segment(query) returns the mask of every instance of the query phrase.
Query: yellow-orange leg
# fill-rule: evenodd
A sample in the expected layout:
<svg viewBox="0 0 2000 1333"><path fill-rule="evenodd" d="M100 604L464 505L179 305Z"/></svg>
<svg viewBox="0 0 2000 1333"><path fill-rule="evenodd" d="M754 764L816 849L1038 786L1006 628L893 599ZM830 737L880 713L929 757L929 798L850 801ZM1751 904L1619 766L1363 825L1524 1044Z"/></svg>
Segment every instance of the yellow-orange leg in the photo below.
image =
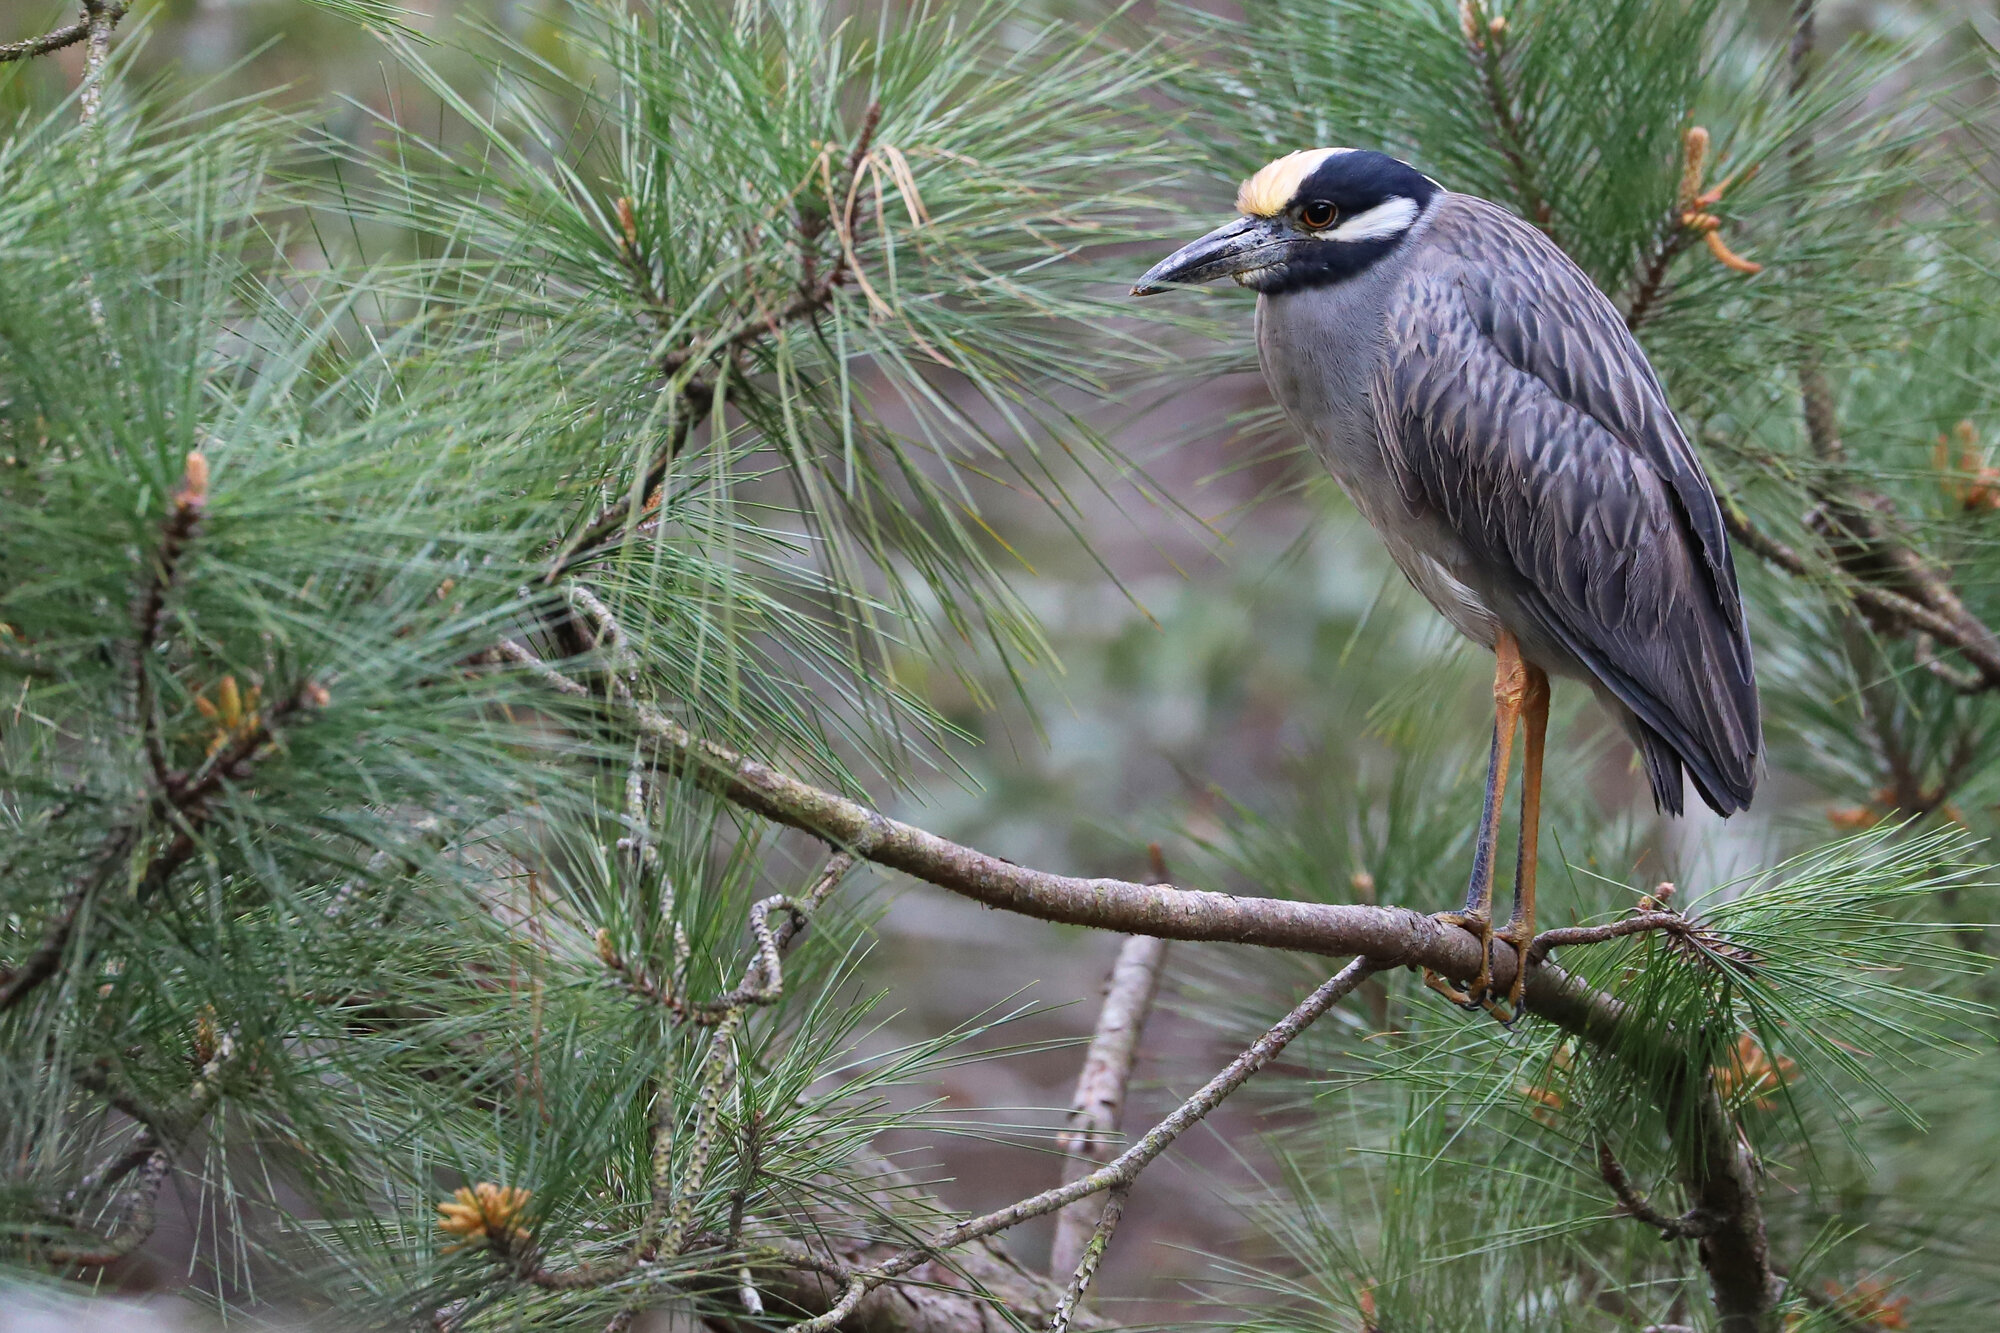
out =
<svg viewBox="0 0 2000 1333"><path fill-rule="evenodd" d="M1496 639L1495 726L1482 813L1465 904L1460 911L1437 914L1435 920L1472 931L1481 942L1481 963L1469 991L1460 992L1427 969L1425 983L1463 1006L1484 1007L1491 982L1492 900L1496 846L1515 730L1528 695L1531 670L1520 656L1518 643L1513 635L1503 628Z"/></svg>
<svg viewBox="0 0 2000 1333"><path fill-rule="evenodd" d="M1523 739L1523 784L1513 906L1508 923L1496 933L1496 937L1507 941L1516 951L1517 968L1509 990L1507 1023L1520 1013L1525 984L1527 951L1535 932L1535 895L1538 864L1538 842L1544 755L1550 702L1550 686L1546 674L1536 666L1525 664L1526 690L1522 705Z"/></svg>

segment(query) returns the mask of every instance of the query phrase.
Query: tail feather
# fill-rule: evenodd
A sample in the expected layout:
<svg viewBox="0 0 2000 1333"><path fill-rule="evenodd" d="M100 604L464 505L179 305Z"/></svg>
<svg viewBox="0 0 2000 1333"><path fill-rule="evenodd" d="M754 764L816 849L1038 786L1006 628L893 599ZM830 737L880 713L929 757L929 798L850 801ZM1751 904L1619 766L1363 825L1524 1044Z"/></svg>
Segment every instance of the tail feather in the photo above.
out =
<svg viewBox="0 0 2000 1333"><path fill-rule="evenodd" d="M1653 729L1634 719L1635 739L1641 752L1651 785L1656 808L1669 815L1680 816L1683 812L1683 765L1676 751Z"/></svg>
<svg viewBox="0 0 2000 1333"><path fill-rule="evenodd" d="M1755 791L1757 759L1762 747L1757 696L1748 641L1715 606L1687 606L1655 636L1604 647L1571 630L1537 594L1521 599L1595 677L1603 693L1620 704L1628 732L1644 757L1658 808L1674 816L1683 813L1683 774L1692 779L1704 802L1725 817L1747 807Z"/></svg>
<svg viewBox="0 0 2000 1333"><path fill-rule="evenodd" d="M1632 717L1630 726L1645 763L1657 808L1665 814L1679 817L1683 812L1683 774L1690 778L1704 803L1718 814L1727 817L1748 806L1750 793L1733 790L1701 762L1691 762L1658 732L1637 717Z"/></svg>

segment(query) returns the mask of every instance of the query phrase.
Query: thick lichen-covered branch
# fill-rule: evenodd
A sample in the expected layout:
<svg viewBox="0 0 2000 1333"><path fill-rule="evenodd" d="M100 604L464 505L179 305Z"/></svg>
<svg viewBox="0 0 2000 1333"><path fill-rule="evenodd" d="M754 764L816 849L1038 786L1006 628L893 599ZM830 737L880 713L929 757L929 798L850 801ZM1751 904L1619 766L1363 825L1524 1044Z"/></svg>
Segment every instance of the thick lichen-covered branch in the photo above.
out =
<svg viewBox="0 0 2000 1333"><path fill-rule="evenodd" d="M1848 577L1836 580L1837 589L1873 622L1945 644L1963 655L1972 672L1970 677L1956 684L1969 693L2000 688L2000 641L1981 623L1949 615L1902 592L1862 578ZM1734 540L1770 565L1802 580L1824 579L1827 572L1792 547L1763 531L1736 504L1723 504L1724 522ZM1935 662L1936 667L1949 669L1947 663Z"/></svg>

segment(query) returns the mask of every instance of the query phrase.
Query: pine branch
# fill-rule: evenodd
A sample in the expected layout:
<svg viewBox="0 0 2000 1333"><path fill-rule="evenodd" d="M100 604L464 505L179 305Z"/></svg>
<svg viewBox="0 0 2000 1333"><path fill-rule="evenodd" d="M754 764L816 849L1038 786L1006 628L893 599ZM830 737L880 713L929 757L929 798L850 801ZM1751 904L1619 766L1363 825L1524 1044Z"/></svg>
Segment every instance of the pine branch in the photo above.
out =
<svg viewBox="0 0 2000 1333"><path fill-rule="evenodd" d="M39 1256L44 1262L60 1267L104 1267L128 1256L151 1236L157 1221L157 1196L169 1172L170 1160L164 1149L154 1148L144 1154L139 1167L137 1182L129 1189L116 1226L101 1241L79 1246L56 1244L41 1250Z"/></svg>
<svg viewBox="0 0 2000 1333"><path fill-rule="evenodd" d="M1667 274L1674 261L1691 246L1695 234L1682 224L1677 210L1665 220L1660 233L1643 265L1625 316L1627 330L1636 334L1654 312L1657 301L1664 291Z"/></svg>
<svg viewBox="0 0 2000 1333"><path fill-rule="evenodd" d="M196 450L187 455L182 483L170 499L170 509L162 525L160 540L149 565L148 576L135 605L132 662L134 678L134 711L157 790L163 795L171 793L178 780L169 763L152 685L152 659L157 648L167 598L178 584L184 557L203 515L207 501L209 468L205 456Z"/></svg>
<svg viewBox="0 0 2000 1333"><path fill-rule="evenodd" d="M73 883L51 917L38 944L21 965L0 979L0 1013L12 1008L56 973L78 920L88 903L120 875L139 838L136 828L129 826L116 830L103 844L92 868Z"/></svg>
<svg viewBox="0 0 2000 1333"><path fill-rule="evenodd" d="M1404 908L1259 898L1105 878L1086 879L1039 871L950 841L798 780L692 733L653 707L626 694L609 702L627 714L638 732L656 744L655 763L668 772L685 773L705 789L766 819L816 836L837 849L994 907L1045 920L1171 939L1260 945L1326 956L1362 956L1385 966L1423 967L1458 980L1476 975L1481 949L1472 933ZM1624 1006L1612 996L1592 991L1554 963L1543 961L1529 970L1528 1008L1591 1041L1610 1042L1625 1014ZM518 663L549 688L572 697L591 697L589 687L552 668L518 643L505 640L494 655ZM1493 945L1491 964L1495 986L1510 984L1518 961L1515 952L1503 942Z"/></svg>
<svg viewBox="0 0 2000 1333"><path fill-rule="evenodd" d="M197 835L211 818L207 803L226 781L247 779L262 749L273 739L272 724L308 707L326 702L325 687L309 680L238 737L217 751L190 777L170 773L167 788L149 803L145 812L108 833L92 870L74 883L54 913L41 941L21 966L0 981L0 1013L14 1006L55 973L79 917L88 903L125 870L128 859L147 841L146 830L165 817L178 826L165 848L150 860L134 888L134 896L142 900L161 890L198 849Z"/></svg>
<svg viewBox="0 0 2000 1333"><path fill-rule="evenodd" d="M1625 1213L1659 1230L1663 1240L1698 1238L1710 1234L1715 1228L1714 1219L1694 1208L1676 1218L1660 1213L1632 1184L1622 1165L1614 1155L1608 1140L1600 1138L1596 1149L1600 1174L1613 1191Z"/></svg>
<svg viewBox="0 0 2000 1333"><path fill-rule="evenodd" d="M623 534L633 515L632 500L629 494L599 513L584 530L550 565L542 578L545 585L554 585ZM643 497L651 497L683 450L693 429L694 419L691 410L677 416L669 428L667 440L651 461L634 492Z"/></svg>
<svg viewBox="0 0 2000 1333"><path fill-rule="evenodd" d="M1108 879L1083 879L1040 872L967 848L790 777L692 734L655 709L626 695L614 701L658 747L657 762L747 810L818 837L835 848L993 906L1048 920L1170 938L1257 944L1319 954L1360 955L1337 978L1342 994L1386 966L1418 965L1457 979L1477 971L1482 950L1471 934L1403 909L1251 898ZM1687 1077L1688 1060L1665 1058L1642 1070L1667 1121L1689 1129L1680 1175L1697 1211L1716 1220L1700 1248L1725 1333L1760 1333L1772 1301L1769 1257L1754 1166L1713 1086ZM1318 1013L1310 1002L1292 1015L1299 1027L1266 1035L1277 1044L1258 1057L1256 1047L1167 1120L1106 1167L984 1218L973 1220L852 1277L836 1304L801 1329L832 1329L878 1286L935 1254L1128 1181L1183 1127L1178 1118L1201 1115L1265 1060ZM1638 1046L1668 1052L1683 1039L1670 1032L1636 1033L1624 1003L1584 986L1551 962L1530 960L1524 1000L1528 1009L1591 1042L1613 1058L1631 1060ZM1518 961L1511 949L1495 946L1491 962L1495 986L1509 984ZM542 663L534 674L566 694L583 688Z"/></svg>
<svg viewBox="0 0 2000 1333"><path fill-rule="evenodd" d="M1773 1273L1759 1190L1760 1175L1753 1154L1706 1074L1692 1075L1683 1070L1665 1079L1654 1093L1672 1123L1679 1112L1690 1131L1687 1143L1678 1148L1681 1184L1691 1201L1689 1215L1708 1219L1709 1229L1698 1238L1698 1256L1707 1274L1722 1333L1768 1333L1776 1300L1777 1281Z"/></svg>
<svg viewBox="0 0 2000 1333"><path fill-rule="evenodd" d="M961 1333L1000 1326L1032 1326L1052 1318L1065 1289L1019 1264L995 1238L986 1238L916 1267L902 1281L875 1290L857 1305L843 1326L843 1333ZM786 1218L785 1230L810 1239L810 1246L785 1235L762 1235L751 1247L758 1287L768 1311L807 1316L827 1313L840 1298L851 1275L897 1254L895 1245L856 1234L853 1205L814 1201L802 1216ZM929 1198L912 1198L914 1185L888 1161L870 1156L860 1164L858 1175L872 1183L866 1191L867 1207L886 1215L912 1208L917 1215L935 1216L944 1206ZM747 1333L772 1327L768 1320L717 1311L707 1314L706 1324L725 1333ZM1081 1310L1072 1317L1071 1330L1096 1330L1105 1322Z"/></svg>
<svg viewBox="0 0 2000 1333"><path fill-rule="evenodd" d="M854 276L858 236L861 174L883 113L881 102L869 103L839 179L826 178L828 214L801 207L798 217L801 282L793 300L775 313L743 319L729 330L664 353L658 368L671 379L692 363L720 355L728 360L786 326L815 319ZM548 568L542 582L551 586L622 534L633 514L634 496L643 504L661 483L691 435L695 407L708 405L715 395L714 383L688 377L675 390L686 403L670 427L668 438L652 459L637 486L597 516ZM621 264L633 278L643 305L663 332L672 320L656 285L651 266L639 252L637 228L629 200L619 200ZM822 274L818 268L816 247L830 215L840 250Z"/></svg>
<svg viewBox="0 0 2000 1333"><path fill-rule="evenodd" d="M815 221L816 215L800 215L802 288L791 302L775 314L748 317L726 332L665 354L660 368L670 375L697 358L738 351L789 324L806 321L828 308L836 292L853 277L859 213L861 169L866 160L883 112L880 102L869 104L838 184L826 189L840 252L823 276L813 277L812 248L824 223Z"/></svg>
<svg viewBox="0 0 2000 1333"><path fill-rule="evenodd" d="M1108 1161L1117 1132L1141 1034L1156 994L1168 942L1149 936L1129 936L1121 946L1077 1084L1068 1126L1057 1145L1072 1156L1065 1166L1066 1179L1081 1175L1086 1163ZM1076 1270L1100 1221L1081 1205L1073 1205L1059 1214L1049 1264L1052 1275ZM1157 880L1166 880L1156 843L1152 848Z"/></svg>
<svg viewBox="0 0 2000 1333"><path fill-rule="evenodd" d="M223 1076L240 1056L235 1038L224 1033L177 1105L162 1112L148 1106L124 1088L107 1069L90 1069L76 1076L76 1083L104 1097L107 1102L139 1124L140 1131L134 1144L86 1175L66 1196L66 1211L56 1219L74 1231L86 1230L71 1219L73 1210L92 1192L117 1183L137 1171L137 1180L123 1191L124 1199L109 1234L80 1244L49 1243L36 1237L26 1240L31 1252L42 1262L59 1267L104 1267L127 1257L150 1237L157 1222L157 1196L170 1171L173 1155L193 1137L221 1099Z"/></svg>
<svg viewBox="0 0 2000 1333"><path fill-rule="evenodd" d="M1977 674L1977 682L1938 663L1931 671L1965 693L2000 689L2000 636L1971 613L1944 573L1888 525L1897 508L1890 499L1852 477L1842 436L1835 391L1818 353L1803 341L1794 367L1809 448L1826 468L1810 488L1816 504L1815 527L1831 548L1834 564L1855 580L1850 596L1879 626L1898 632L1928 635L1962 653ZM1795 101L1804 95L1811 78L1816 26L1816 0L1795 0L1789 49L1789 94ZM1801 577L1807 572L1803 560L1780 543L1756 533L1741 515L1724 511L1733 533L1761 557ZM1812 174L1815 147L1811 130L1801 127L1787 149L1795 187Z"/></svg>
<svg viewBox="0 0 2000 1333"><path fill-rule="evenodd" d="M1708 211L1718 205L1731 186L1748 180L1757 173L1758 163L1709 187L1704 184L1711 136L1702 126L1691 126L1684 132L1682 174L1674 207L1670 209L1641 273L1625 317L1628 330L1636 333L1653 310L1673 261L1699 238L1705 243L1716 260L1731 269L1749 276L1761 272L1762 266L1740 257L1720 238L1721 220Z"/></svg>
<svg viewBox="0 0 2000 1333"><path fill-rule="evenodd" d="M693 1243L694 1205L702 1192L718 1137L721 1105L739 1075L735 1052L736 1034L751 1009L772 1004L783 995L782 956L810 916L838 886L856 863L853 855L835 853L802 900L774 894L753 905L748 920L758 949L738 985L720 1000L694 1006L652 984L631 981L634 970L611 949L607 934L599 933L599 953L606 966L626 980L627 989L666 1005L676 1015L715 1025L697 1104L690 1151L675 1175L673 1147L677 1116L669 1098L662 1092L653 1129L653 1180L648 1212L629 1251L608 1262L555 1269L532 1263L524 1271L528 1281L546 1290L583 1290L612 1285L655 1257L680 1255ZM771 926L770 915L781 909L787 914L778 926ZM740 1228L740 1214L731 1229Z"/></svg>
<svg viewBox="0 0 2000 1333"><path fill-rule="evenodd" d="M1553 211L1541 189L1529 157L1526 138L1515 111L1513 94L1507 82L1501 49L1509 31L1505 17L1489 17L1481 0L1461 0L1461 28L1472 62L1477 70L1495 129L1495 144L1504 158L1516 190L1531 222L1554 239Z"/></svg>
<svg viewBox="0 0 2000 1333"><path fill-rule="evenodd" d="M83 0L83 18L34 38L0 45L0 64L47 54L89 39L95 41L100 30L107 31L128 13L129 6L126 0Z"/></svg>
<svg viewBox="0 0 2000 1333"><path fill-rule="evenodd" d="M1330 978L1179 1107L1112 1162L1078 1179L976 1218L965 1220L877 1265L853 1274L839 1301L825 1313L797 1325L794 1333L825 1333L840 1326L871 1290L907 1273L929 1259L1106 1190L1129 1187L1139 1174L1185 1130L1198 1122L1280 1052L1307 1027L1382 965L1359 957Z"/></svg>
<svg viewBox="0 0 2000 1333"><path fill-rule="evenodd" d="M1840 591L1878 623L1912 633L1926 635L1959 651L1978 673L1979 691L2000 689L2000 645L1983 625L1971 630L1917 600L1879 584L1856 578L1838 585ZM1764 561L1804 581L1824 578L1822 571L1793 548L1762 531L1734 502L1725 499L1721 506L1725 525L1735 541Z"/></svg>

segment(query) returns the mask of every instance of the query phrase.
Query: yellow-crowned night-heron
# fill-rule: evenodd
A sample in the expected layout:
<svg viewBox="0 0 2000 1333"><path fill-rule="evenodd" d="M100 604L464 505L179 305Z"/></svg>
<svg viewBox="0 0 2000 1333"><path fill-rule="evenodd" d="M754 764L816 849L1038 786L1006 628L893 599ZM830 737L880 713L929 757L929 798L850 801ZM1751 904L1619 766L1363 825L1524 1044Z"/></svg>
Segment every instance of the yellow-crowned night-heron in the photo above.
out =
<svg viewBox="0 0 2000 1333"><path fill-rule="evenodd" d="M1493 203L1446 190L1407 164L1377 152L1327 148L1294 153L1262 167L1238 192L1239 217L1169 256L1139 279L1134 295L1226 276L1256 290L1261 368L1280 406L1382 538L1409 581L1464 635L1496 651L1496 721L1470 885L1463 910L1442 917L1481 936L1484 962L1460 1002L1489 1004L1492 938L1525 950L1533 929L1541 775L1550 673L1583 680L1619 719L1643 756L1658 808L1680 814L1684 771L1706 803L1726 817L1752 798L1761 743L1757 696L1735 572L1715 496L1647 360L1608 298L1541 232ZM1494 852L1515 727L1526 721L1522 813L1512 919L1497 933L1492 927ZM1525 968L1518 969L1510 999L1517 1013Z"/></svg>

